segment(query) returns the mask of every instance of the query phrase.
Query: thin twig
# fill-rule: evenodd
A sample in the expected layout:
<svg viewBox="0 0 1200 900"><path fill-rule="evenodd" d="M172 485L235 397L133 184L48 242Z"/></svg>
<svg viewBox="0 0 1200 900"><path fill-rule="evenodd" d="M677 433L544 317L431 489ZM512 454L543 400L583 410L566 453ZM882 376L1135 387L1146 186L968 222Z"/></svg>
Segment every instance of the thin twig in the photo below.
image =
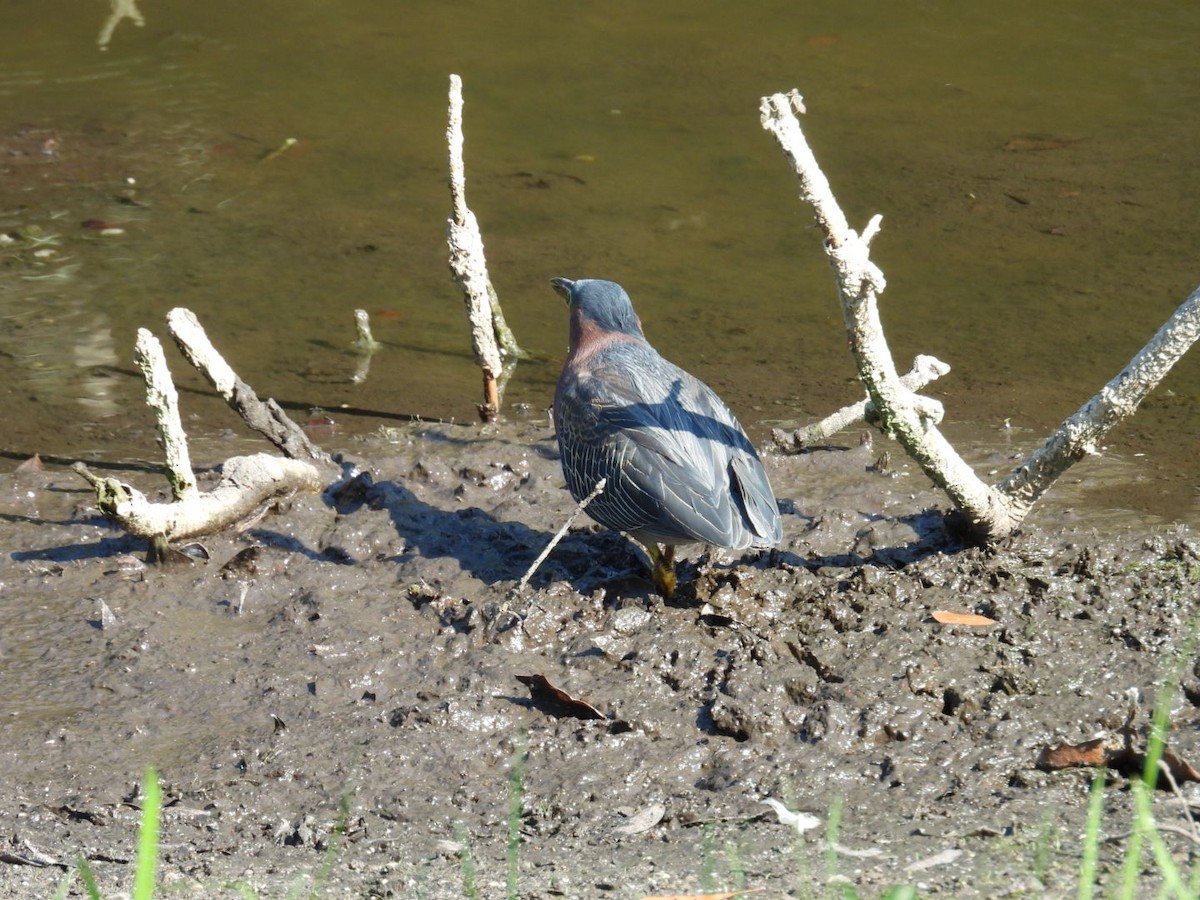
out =
<svg viewBox="0 0 1200 900"><path fill-rule="evenodd" d="M1173 794L1180 803L1192 838L1195 843L1200 844L1200 832L1197 828L1196 823L1191 814L1189 803L1183 795L1175 778L1169 766L1165 760L1159 758L1158 765L1160 772L1166 779L1171 789Z"/></svg>
<svg viewBox="0 0 1200 900"><path fill-rule="evenodd" d="M602 478L597 483L591 493L577 504L576 508L567 520L532 564L511 593L512 597L518 595L522 592L532 576L554 548L563 538L580 513L598 496L603 492L607 482L607 478Z"/></svg>
<svg viewBox="0 0 1200 900"><path fill-rule="evenodd" d="M1160 832L1169 832L1183 837L1200 847L1200 838L1189 830L1179 826L1155 821L1153 827ZM1136 830L1130 829L1104 838L1102 843L1117 843L1134 835Z"/></svg>
<svg viewBox="0 0 1200 900"><path fill-rule="evenodd" d="M866 398L858 402L838 410L818 422L796 429L790 433L782 429L773 429L772 437L777 449L785 453L797 453L859 422L878 422L878 412L870 399ZM915 392L950 371L950 366L931 356L919 355L914 359L913 368L901 378L901 383L910 390Z"/></svg>

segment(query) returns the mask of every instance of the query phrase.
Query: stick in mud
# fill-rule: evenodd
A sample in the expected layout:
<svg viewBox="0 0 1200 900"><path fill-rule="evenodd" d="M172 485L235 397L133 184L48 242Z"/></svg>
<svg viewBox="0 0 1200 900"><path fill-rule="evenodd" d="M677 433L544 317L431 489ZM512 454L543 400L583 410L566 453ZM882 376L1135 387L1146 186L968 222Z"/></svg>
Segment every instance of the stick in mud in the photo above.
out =
<svg viewBox="0 0 1200 900"><path fill-rule="evenodd" d="M504 377L503 355L507 355L511 361L523 355L506 323L488 272L482 237L476 217L467 205L465 184L462 82L460 76L451 74L450 80L447 136L452 204L452 213L448 220L447 237L451 272L463 292L471 327L474 356L483 373L484 403L478 408L483 421L494 421L498 416Z"/></svg>
<svg viewBox="0 0 1200 900"><path fill-rule="evenodd" d="M173 382L160 341L147 329L138 329L135 347L135 361L142 373L146 384L147 403L153 411L163 448L166 474L171 486L173 500L186 501L197 493L196 479L191 465L186 433L179 413L178 394Z"/></svg>
<svg viewBox="0 0 1200 900"><path fill-rule="evenodd" d="M511 597L516 597L523 591L532 576L554 548L563 538L576 519L593 500L603 492L607 482L607 478L601 478L588 496L578 503L575 509L539 556L534 561L510 594Z"/></svg>
<svg viewBox="0 0 1200 900"><path fill-rule="evenodd" d="M146 329L139 330L135 356L146 380L148 405L155 411L174 501L155 504L135 488L114 478L102 478L91 473L81 461L72 468L93 486L99 510L128 533L152 541L151 558L161 558L168 542L217 532L256 513L272 500L298 490L320 490L326 479L314 461L332 464L330 457L314 445L272 400L262 402L215 350L193 313L179 307L168 315L169 326L180 349L251 426L257 429L287 454L287 459L265 454L230 458L222 465L222 478L216 487L202 494L197 488L179 412L177 393L159 341Z"/></svg>
<svg viewBox="0 0 1200 900"><path fill-rule="evenodd" d="M1014 534L1034 504L1073 463L1100 451L1100 442L1114 425L1133 414L1146 396L1200 336L1200 287L1194 291L1125 367L997 485L989 485L980 478L937 428L941 404L913 393L899 378L883 329L877 301L887 284L882 272L870 259L870 242L880 232L881 216L874 216L860 234L851 228L801 129L798 116L806 112L801 95L795 90L761 98L761 125L775 137L797 176L801 198L812 206L833 269L850 347L859 375L879 415L882 430L894 439L965 515L984 543L994 544Z"/></svg>

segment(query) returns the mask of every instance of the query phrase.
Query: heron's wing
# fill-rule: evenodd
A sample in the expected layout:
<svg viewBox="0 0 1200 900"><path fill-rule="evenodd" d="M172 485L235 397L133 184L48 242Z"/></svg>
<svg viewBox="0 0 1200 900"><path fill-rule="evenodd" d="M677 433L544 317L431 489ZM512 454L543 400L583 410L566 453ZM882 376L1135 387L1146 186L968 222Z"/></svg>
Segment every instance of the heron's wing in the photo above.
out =
<svg viewBox="0 0 1200 900"><path fill-rule="evenodd" d="M639 355L635 371L619 353L601 361L571 385L572 402L556 404L564 454L564 466L573 495L585 496L602 476L608 478L608 487L589 509L594 518L611 527L665 542L701 541L724 547L764 546L778 542L778 514L771 489L751 444L726 405L702 382L658 356ZM572 475L586 482L570 485Z"/></svg>

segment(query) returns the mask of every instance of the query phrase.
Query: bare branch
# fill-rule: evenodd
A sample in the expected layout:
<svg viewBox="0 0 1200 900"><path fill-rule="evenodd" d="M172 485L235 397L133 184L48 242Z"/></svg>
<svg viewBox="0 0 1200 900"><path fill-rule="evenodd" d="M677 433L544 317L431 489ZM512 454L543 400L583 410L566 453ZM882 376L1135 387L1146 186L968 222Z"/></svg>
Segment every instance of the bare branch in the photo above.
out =
<svg viewBox="0 0 1200 900"><path fill-rule="evenodd" d="M877 296L887 285L882 273L869 259L869 240L879 232L881 217L873 217L861 238L849 226L803 134L794 111L805 110L798 92L763 97L760 109L762 126L774 135L796 170L803 198L812 204L826 239L825 245L834 269L851 350L870 399L879 413L883 431L896 439L925 472L985 533L1007 532L1015 527L1003 495L982 482L929 420L897 373L878 313Z"/></svg>
<svg viewBox="0 0 1200 900"><path fill-rule="evenodd" d="M869 242L879 231L881 218L875 215L859 237L849 226L801 130L796 114L805 110L798 92L763 97L760 107L762 126L773 134L796 171L802 198L813 205L835 275L851 350L870 401L878 413L880 428L898 441L936 485L943 489L987 540L1007 536L1019 526L1036 500L1076 461L1096 451L1102 438L1114 425L1130 415L1200 335L1200 289L1193 293L1124 369L996 487L984 484L935 427L941 415L941 404L914 395L913 388L898 377L878 313L878 296L887 285L880 270L869 259Z"/></svg>
<svg viewBox="0 0 1200 900"><path fill-rule="evenodd" d="M193 493L186 498L170 503L153 503L141 492L115 478L99 478L88 471L82 463L75 464L75 471L91 483L97 492L97 506L103 514L130 534L147 539L163 538L173 541L214 533L249 517L271 500L301 490L321 490L323 480L317 468L307 462L287 459L267 454L231 458L223 464L221 481L210 491Z"/></svg>
<svg viewBox="0 0 1200 900"><path fill-rule="evenodd" d="M790 433L780 429L772 429L772 439L777 449L785 453L797 453L859 422L879 423L879 417L873 403L867 398L837 411L818 422L796 429ZM929 355L918 355L914 360L912 370L900 378L902 383L910 391L916 392L950 371L950 366Z"/></svg>
<svg viewBox="0 0 1200 900"><path fill-rule="evenodd" d="M447 136L452 204L452 213L448 221L449 262L453 276L463 291L471 328L473 352L484 378L484 403L480 408L481 417L486 421L494 420L499 414L500 390L498 383L502 375L502 354L499 339L507 354L514 359L522 354L504 320L497 296L488 273L482 237L476 218L466 202L462 117L463 103L461 78L451 74Z"/></svg>
<svg viewBox="0 0 1200 900"><path fill-rule="evenodd" d="M164 454L166 474L175 500L187 500L197 492L196 480L192 469L186 434L180 418L177 393L159 340L146 329L139 329L135 346L135 360L146 382L147 402L154 413Z"/></svg>
<svg viewBox="0 0 1200 900"><path fill-rule="evenodd" d="M1200 288L1197 288L1135 356L1127 366L1071 417L1066 420L1044 445L1029 456L997 487L1019 508L1028 509L1075 461L1097 453L1100 443L1109 430L1121 420L1132 415L1145 398L1200 336Z"/></svg>
<svg viewBox="0 0 1200 900"><path fill-rule="evenodd" d="M153 503L133 487L115 479L95 476L80 462L73 469L95 488L99 510L130 534L152 540L152 547L164 549L169 541L213 533L245 519L264 508L274 498L300 490L319 490L325 481L320 470L310 462L261 454L229 459L223 464L221 481L211 491L199 492L192 472L186 436L179 417L177 393L159 341L147 329L139 329L135 356L147 382L148 403L155 412L174 498L171 503ZM250 388L241 381L208 340L193 313L179 307L168 314L169 329L187 358L199 369L244 419L291 455L300 452L314 460L330 464L330 458L308 441L306 436L273 401L261 402Z"/></svg>
<svg viewBox="0 0 1200 900"><path fill-rule="evenodd" d="M298 425L292 421L273 399L262 401L250 386L241 380L214 347L194 314L185 308L174 308L167 315L168 328L178 347L191 364L196 367L246 423L265 437L288 457L294 459L310 459L320 462L331 462L329 455L313 444Z"/></svg>

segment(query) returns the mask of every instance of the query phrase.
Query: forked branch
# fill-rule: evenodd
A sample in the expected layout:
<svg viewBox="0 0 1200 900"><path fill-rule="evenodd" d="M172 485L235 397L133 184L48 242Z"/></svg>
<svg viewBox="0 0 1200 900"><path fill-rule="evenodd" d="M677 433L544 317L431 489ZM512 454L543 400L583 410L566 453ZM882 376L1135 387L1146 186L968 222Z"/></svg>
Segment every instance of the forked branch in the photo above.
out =
<svg viewBox="0 0 1200 900"><path fill-rule="evenodd" d="M177 393L159 341L146 329L139 330L135 356L146 380L147 402L155 413L173 498L169 503L153 503L142 493L115 478L99 478L78 462L74 470L95 488L99 510L128 533L152 540L152 556L161 554L168 542L214 533L254 515L276 498L301 490L318 491L334 471L331 458L310 441L273 400L261 401L212 346L194 314L179 307L168 314L170 332L189 361L198 368L245 421L278 446L288 458L260 454L230 458L223 463L221 480L211 491L199 492L191 467L186 436L179 415Z"/></svg>
<svg viewBox="0 0 1200 900"><path fill-rule="evenodd" d="M869 243L879 230L881 216L874 216L861 236L851 229L801 130L797 114L805 112L801 96L795 91L762 98L760 109L763 128L772 133L793 166L800 185L800 197L813 206L834 271L851 351L882 430L897 440L934 483L944 491L973 524L985 541L998 541L1016 531L1037 499L1076 461L1094 452L1110 428L1131 414L1200 335L1200 287L1193 293L1126 367L998 485L988 485L966 464L937 428L941 405L913 393L898 376L879 318L878 296L887 285L882 273L869 259Z"/></svg>

